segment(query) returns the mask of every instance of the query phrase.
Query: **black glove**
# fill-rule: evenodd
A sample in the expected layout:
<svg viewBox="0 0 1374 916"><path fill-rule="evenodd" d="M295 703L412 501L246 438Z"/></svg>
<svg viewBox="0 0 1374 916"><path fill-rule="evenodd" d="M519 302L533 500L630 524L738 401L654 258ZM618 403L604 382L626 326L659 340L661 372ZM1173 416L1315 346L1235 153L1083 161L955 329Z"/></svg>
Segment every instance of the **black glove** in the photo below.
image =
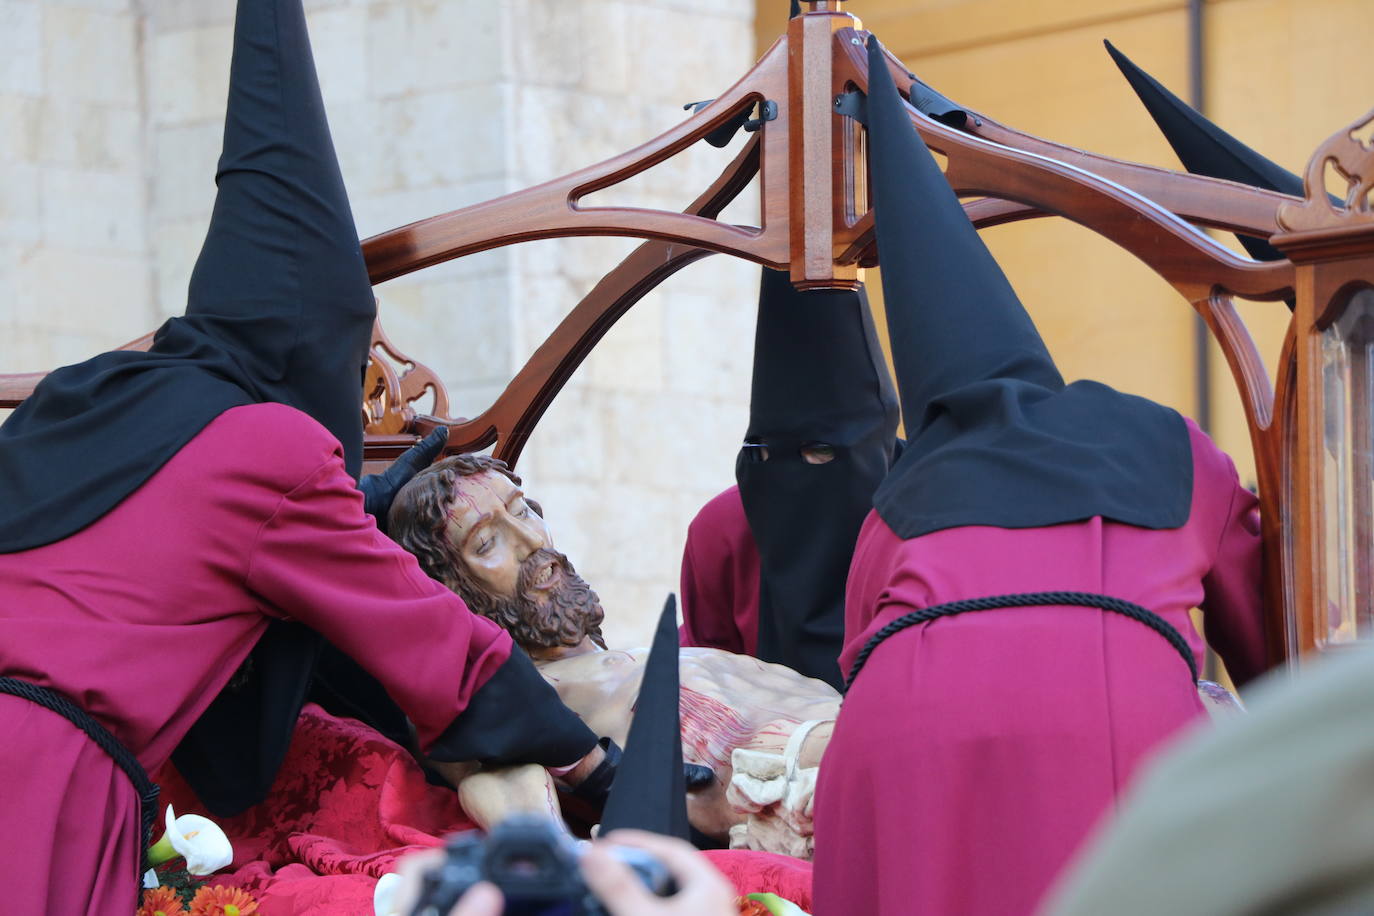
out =
<svg viewBox="0 0 1374 916"><path fill-rule="evenodd" d="M440 426L397 458L388 469L380 474L366 475L359 480L358 486L364 497L364 510L376 520L379 530L386 534L386 517L397 492L418 472L431 464L447 443L448 431L447 426Z"/></svg>
<svg viewBox="0 0 1374 916"><path fill-rule="evenodd" d="M603 760L586 778L570 791L572 795L589 803L600 809L604 807L623 753L621 749L612 739L603 737L598 742L605 752ZM714 772L708 767L696 764L683 763L686 788L690 793L715 783Z"/></svg>

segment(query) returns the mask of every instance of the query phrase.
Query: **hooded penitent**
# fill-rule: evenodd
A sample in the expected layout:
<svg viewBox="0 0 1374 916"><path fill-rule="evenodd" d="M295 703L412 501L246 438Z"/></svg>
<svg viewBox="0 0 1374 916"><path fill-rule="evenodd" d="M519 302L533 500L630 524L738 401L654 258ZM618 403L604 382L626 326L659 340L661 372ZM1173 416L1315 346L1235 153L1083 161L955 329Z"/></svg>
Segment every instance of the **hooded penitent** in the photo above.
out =
<svg viewBox="0 0 1374 916"><path fill-rule="evenodd" d="M1104 42L1109 53L1156 123L1187 170L1192 173L1236 182L1300 197L1305 193L1303 180L1245 145L1218 127L1137 66L1109 42ZM1238 233L1237 238L1253 258L1264 261L1284 259L1284 255L1263 239Z"/></svg>
<svg viewBox="0 0 1374 916"><path fill-rule="evenodd" d="M736 475L744 508L760 558L758 657L839 686L842 678L836 661L843 641L844 586L855 542L875 490L891 464L898 419L896 399L863 293L843 290L797 291L783 272L764 269L759 299L748 438L737 462ZM802 453L805 446L828 445L833 459L823 464L807 463Z"/></svg>
<svg viewBox="0 0 1374 916"><path fill-rule="evenodd" d="M1088 380L1065 385L1028 314L974 229L936 163L911 124L877 40L870 37L867 113L870 172L885 305L908 444L873 499L878 514L899 537L912 538L944 528L977 525L1027 529L1101 516L1149 529L1177 528L1188 520L1192 488L1192 457L1185 423L1175 411Z"/></svg>
<svg viewBox="0 0 1374 916"><path fill-rule="evenodd" d="M614 829L634 828L687 840L691 839L687 812L679 711L680 695L679 660L675 597L670 595L665 603L645 667L623 755L605 806L600 829L602 835Z"/></svg>
<svg viewBox="0 0 1374 916"><path fill-rule="evenodd" d="M235 406L258 402L286 403L310 415L341 441L348 471L357 477L362 455L360 388L376 308L325 117L300 3L245 0L238 5L223 148L216 177L218 191L209 231L191 279L185 315L162 325L149 352L110 352L49 374L0 429L0 551L12 552L47 544L79 531L118 505L219 414ZM282 757L306 688L319 637L297 625L274 622L253 652L244 688L224 691L184 740L174 758L207 804L219 813L233 813L264 794Z"/></svg>

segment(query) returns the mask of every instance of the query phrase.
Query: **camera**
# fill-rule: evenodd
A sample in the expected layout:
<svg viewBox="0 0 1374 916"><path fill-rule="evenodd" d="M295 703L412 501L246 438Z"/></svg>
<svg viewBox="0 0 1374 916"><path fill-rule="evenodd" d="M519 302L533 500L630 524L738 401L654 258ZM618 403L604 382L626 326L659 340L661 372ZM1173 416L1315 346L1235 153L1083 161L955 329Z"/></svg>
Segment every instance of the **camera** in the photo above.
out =
<svg viewBox="0 0 1374 916"><path fill-rule="evenodd" d="M549 820L538 816L518 815L498 824L485 839L476 831L457 834L446 842L444 862L422 875L420 897L410 916L445 916L471 885L483 880L498 886L504 898L506 916L601 916L607 911L583 882L579 862L583 847ZM671 896L677 889L667 869L650 854L634 848L612 846L609 852L636 873L649 891L659 896Z"/></svg>

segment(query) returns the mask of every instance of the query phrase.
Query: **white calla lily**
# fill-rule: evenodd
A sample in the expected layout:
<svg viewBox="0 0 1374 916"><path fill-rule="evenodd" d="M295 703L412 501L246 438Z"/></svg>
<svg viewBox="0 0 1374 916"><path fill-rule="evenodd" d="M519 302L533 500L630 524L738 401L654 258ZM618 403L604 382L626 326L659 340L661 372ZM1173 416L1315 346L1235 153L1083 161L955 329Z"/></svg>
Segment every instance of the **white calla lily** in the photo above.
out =
<svg viewBox="0 0 1374 916"><path fill-rule="evenodd" d="M199 876L208 875L230 864L233 858L232 845L220 827L207 818L192 814L177 817L169 804L166 810L166 833L149 851L149 864L158 865L180 855L185 859L188 873Z"/></svg>
<svg viewBox="0 0 1374 916"><path fill-rule="evenodd" d="M400 916L397 897L401 883L401 875L393 872L382 875L379 879L375 888L373 901L375 916Z"/></svg>
<svg viewBox="0 0 1374 916"><path fill-rule="evenodd" d="M794 903L777 895L770 893L751 893L746 895L747 899L759 902L774 916L810 916Z"/></svg>

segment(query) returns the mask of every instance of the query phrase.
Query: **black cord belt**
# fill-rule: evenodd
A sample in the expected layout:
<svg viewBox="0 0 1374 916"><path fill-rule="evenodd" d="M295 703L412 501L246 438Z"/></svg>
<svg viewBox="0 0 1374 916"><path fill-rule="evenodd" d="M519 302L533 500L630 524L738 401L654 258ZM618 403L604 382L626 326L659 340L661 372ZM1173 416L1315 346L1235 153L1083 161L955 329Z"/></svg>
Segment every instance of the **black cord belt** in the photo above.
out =
<svg viewBox="0 0 1374 916"><path fill-rule="evenodd" d="M909 627L943 617L978 611L1027 606L1077 606L1097 608L1123 615L1144 624L1163 636L1185 661L1195 682L1200 675L1192 651L1179 631L1160 616L1142 606L1120 599L1092 593L1064 591L1025 593L955 601L907 613L884 626L869 639L854 661L846 682L846 691L850 688L871 654L884 640Z"/></svg>
<svg viewBox="0 0 1374 916"><path fill-rule="evenodd" d="M146 855L151 842L151 831L158 808L159 787L153 783L134 754L92 716L82 708L65 696L51 689L11 677L0 676L0 693L13 695L30 701L62 716L82 731L114 760L129 778L139 797L141 832L140 841L142 846L138 866L139 881L137 886L141 888L141 876L147 869Z"/></svg>

